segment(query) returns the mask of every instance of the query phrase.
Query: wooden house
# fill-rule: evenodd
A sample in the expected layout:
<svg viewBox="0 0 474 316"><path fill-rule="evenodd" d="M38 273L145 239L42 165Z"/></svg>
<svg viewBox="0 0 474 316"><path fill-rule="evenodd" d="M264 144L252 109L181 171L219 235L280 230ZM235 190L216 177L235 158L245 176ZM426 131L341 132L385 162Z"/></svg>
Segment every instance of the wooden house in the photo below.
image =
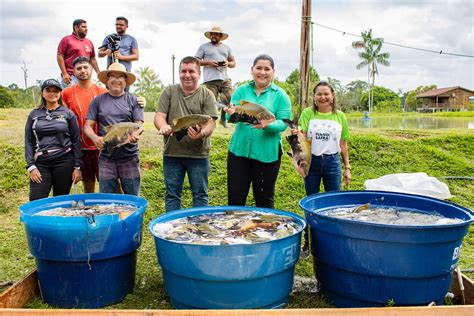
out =
<svg viewBox="0 0 474 316"><path fill-rule="evenodd" d="M450 111L458 111L467 110L469 101L469 97L470 98L474 97L474 91L459 86L453 87L443 88L432 90L416 95L416 99L425 99L422 105L417 108L417 111L422 112Z"/></svg>

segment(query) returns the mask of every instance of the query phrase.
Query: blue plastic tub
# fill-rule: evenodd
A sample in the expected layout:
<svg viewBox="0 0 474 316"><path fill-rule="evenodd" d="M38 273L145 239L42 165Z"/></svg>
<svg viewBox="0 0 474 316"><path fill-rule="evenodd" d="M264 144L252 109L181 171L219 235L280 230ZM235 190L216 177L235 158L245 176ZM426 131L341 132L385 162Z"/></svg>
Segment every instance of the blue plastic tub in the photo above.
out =
<svg viewBox="0 0 474 316"><path fill-rule="evenodd" d="M97 308L117 302L133 291L136 265L136 250L141 243L143 215L147 206L147 201L143 198L131 195L113 194L83 194L79 195L67 195L37 200L20 206L20 220L24 223L30 252L35 256L41 293L44 301L49 304L67 308ZM86 205L115 203L133 205L139 209L121 221L118 214L84 217L34 216L39 212L59 207L70 207L73 200L84 200Z"/></svg>
<svg viewBox="0 0 474 316"><path fill-rule="evenodd" d="M185 244L166 240L154 235L158 261L162 268L165 287L174 307L181 309L237 309L260 308L277 308L286 306L293 282L294 266L299 258L301 231L306 225L304 219L292 213L270 209L250 207L211 207L195 208L167 213L151 221L149 225L149 231L153 234L153 225L188 216L233 210L246 211L257 211L282 215L291 216L300 224L301 228L297 234L273 241L253 244L237 245L209 245Z"/></svg>
<svg viewBox="0 0 474 316"><path fill-rule="evenodd" d="M398 193L371 191L340 191L308 196L299 202L304 211L311 233L311 248L314 259L314 268L317 278L330 301L339 307L358 307L385 306L390 300L397 305L426 305L433 301L441 305L451 283L452 273L457 263L463 239L473 218L473 214L466 208L444 201L422 196ZM376 206L395 207L428 213L437 212L446 217L462 219L463 223L437 226L401 226L367 223L329 217L320 212L337 207L353 207L367 203Z"/></svg>

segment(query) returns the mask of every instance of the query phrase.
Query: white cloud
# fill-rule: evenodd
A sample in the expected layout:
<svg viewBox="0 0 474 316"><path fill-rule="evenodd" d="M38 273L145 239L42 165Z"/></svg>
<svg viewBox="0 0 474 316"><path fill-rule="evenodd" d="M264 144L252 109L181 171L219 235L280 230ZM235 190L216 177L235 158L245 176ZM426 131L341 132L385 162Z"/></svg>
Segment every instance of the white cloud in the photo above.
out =
<svg viewBox="0 0 474 316"><path fill-rule="evenodd" d="M106 34L113 32L115 16L125 15L131 21L128 33L136 37L139 43L140 59L132 65L134 70L147 66L153 68L165 84L171 83L171 54L176 56L176 67L180 58L195 53L199 45L206 41L202 33L214 25L220 25L231 35L226 42L233 50L237 61L237 68L228 71L235 82L249 79L251 62L259 53L268 53L275 59L277 76L282 79L299 66L299 47L301 23L301 1L292 0L266 1L126 1L122 0L112 1L18 1L2 0L0 22L0 40L2 44L0 71L0 85L8 85L13 82L23 87L23 73L20 67L25 59L29 69L29 84L51 77L59 77L59 69L56 62L56 50L60 39L71 32L73 19L80 18L87 20L89 28L88 36L98 48ZM474 4L470 1L439 1L435 0L389 1L325 1L313 1L313 21L354 34L372 27L375 36L382 37L389 42L429 49L472 55L474 51L473 18ZM379 67L380 74L375 82L396 91L400 88L406 91L420 85L436 84L441 87L458 85L474 89L474 58L453 57L384 45L383 50L390 53L391 67ZM367 74L365 70L355 70L360 60L350 44L358 38L332 31L318 26L314 26L314 65L322 79L329 77L339 79L345 84L357 79L366 80ZM105 68L106 59L99 59L99 67Z"/></svg>

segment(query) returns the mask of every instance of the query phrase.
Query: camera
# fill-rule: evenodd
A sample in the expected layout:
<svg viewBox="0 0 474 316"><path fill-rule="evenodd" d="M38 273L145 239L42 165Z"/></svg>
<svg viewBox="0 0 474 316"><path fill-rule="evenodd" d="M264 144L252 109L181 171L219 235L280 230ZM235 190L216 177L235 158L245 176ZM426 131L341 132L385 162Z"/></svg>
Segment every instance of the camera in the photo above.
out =
<svg viewBox="0 0 474 316"><path fill-rule="evenodd" d="M226 62L224 61L219 61L217 62L218 66L225 66Z"/></svg>
<svg viewBox="0 0 474 316"><path fill-rule="evenodd" d="M107 38L108 45L111 47L111 51L114 52L119 50L119 46L118 42L121 40L121 36L117 34L110 34L112 35L108 35Z"/></svg>
<svg viewBox="0 0 474 316"><path fill-rule="evenodd" d="M112 52L112 53L119 50L119 46L118 42L120 42L121 38L121 36L117 34L113 33L115 34L111 34L106 37L107 43L108 44L103 45L98 48L99 49L109 46Z"/></svg>

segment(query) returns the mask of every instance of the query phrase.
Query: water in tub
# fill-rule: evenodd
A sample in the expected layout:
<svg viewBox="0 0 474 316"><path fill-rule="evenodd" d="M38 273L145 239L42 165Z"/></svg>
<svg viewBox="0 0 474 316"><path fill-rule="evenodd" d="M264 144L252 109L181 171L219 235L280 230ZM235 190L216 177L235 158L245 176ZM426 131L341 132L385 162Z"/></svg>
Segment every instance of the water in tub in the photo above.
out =
<svg viewBox="0 0 474 316"><path fill-rule="evenodd" d="M405 226L416 226L445 225L463 223L463 219L451 218L447 218L436 212L425 213L417 211L408 210L394 207L383 207L367 204L363 204L355 207L341 207L329 209L319 213L332 217L371 223Z"/></svg>
<svg viewBox="0 0 474 316"><path fill-rule="evenodd" d="M153 226L153 230L159 237L178 242L185 243L215 245L234 244L249 244L270 241L292 235L298 232L300 228L300 224L291 217L282 215L261 212L241 211L226 211L185 217L162 223L158 223Z"/></svg>

